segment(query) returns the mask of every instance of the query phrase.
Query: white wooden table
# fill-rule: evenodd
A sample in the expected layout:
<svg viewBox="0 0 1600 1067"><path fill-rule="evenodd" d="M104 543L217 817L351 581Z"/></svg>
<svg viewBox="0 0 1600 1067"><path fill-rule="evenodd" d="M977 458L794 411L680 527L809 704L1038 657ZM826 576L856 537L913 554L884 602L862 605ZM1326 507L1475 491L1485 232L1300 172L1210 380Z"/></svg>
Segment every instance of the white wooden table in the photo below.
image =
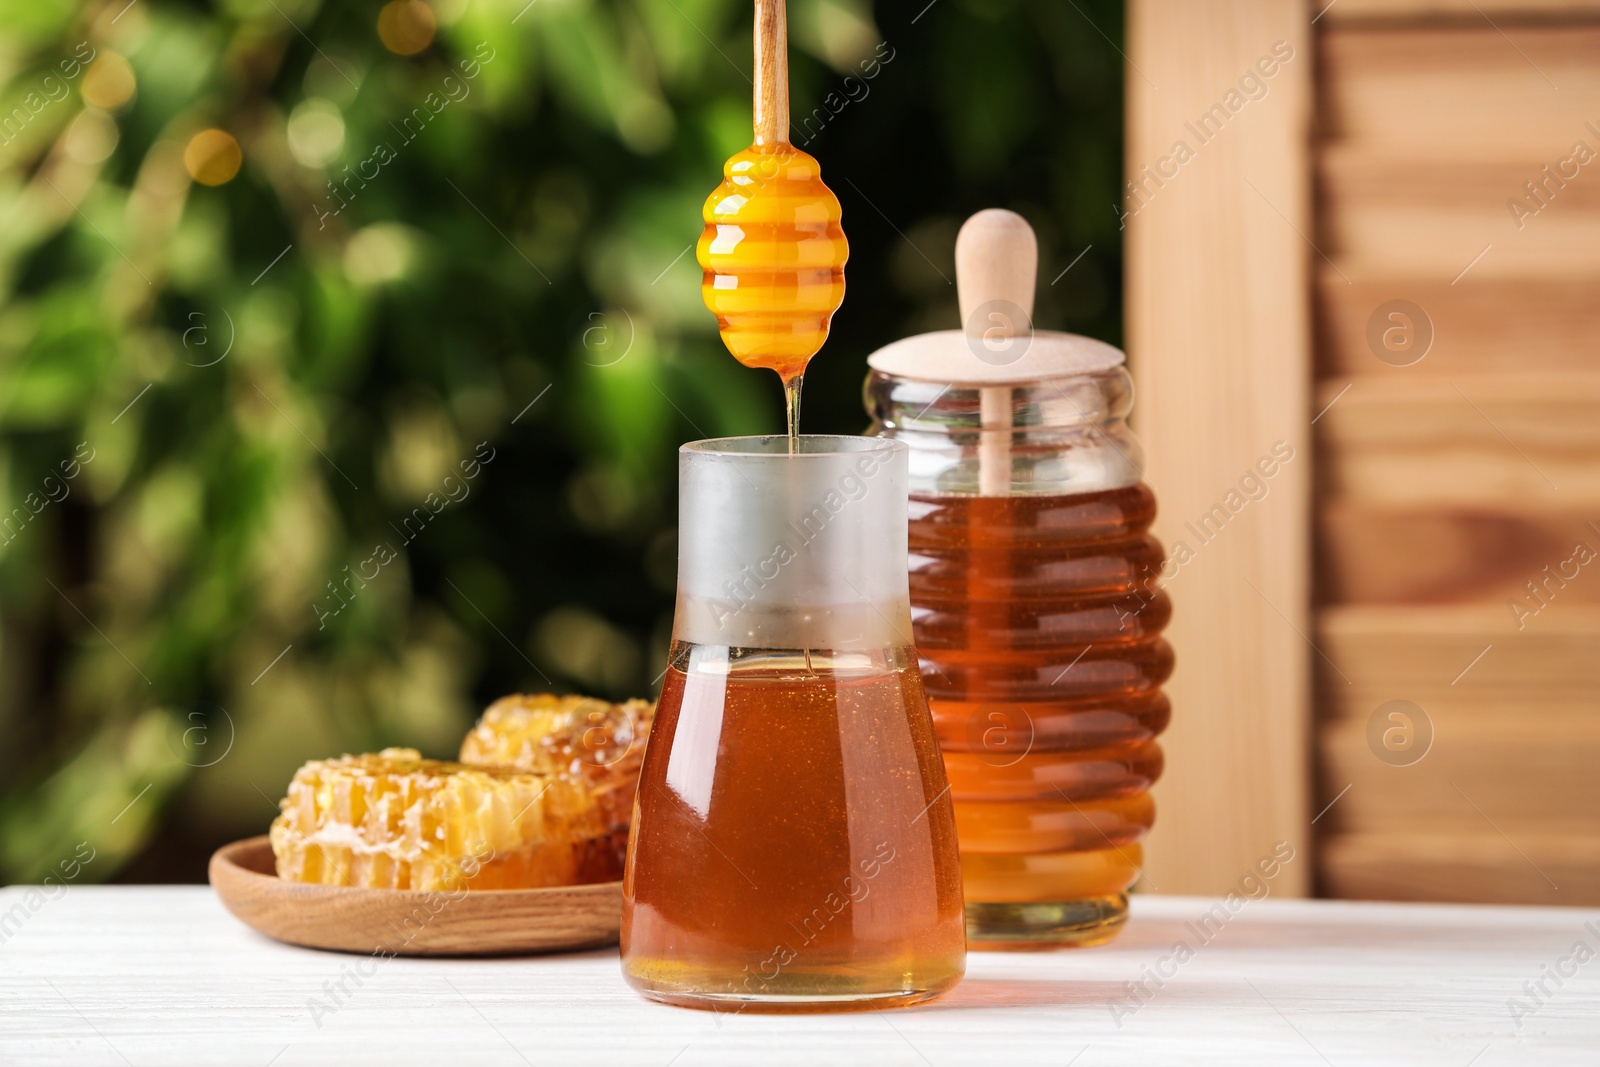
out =
<svg viewBox="0 0 1600 1067"><path fill-rule="evenodd" d="M1578 941L1600 954L1600 911L1276 901L1249 902L1206 943L1193 929L1214 900L1136 896L1132 923L1113 946L1036 954L973 953L966 980L947 998L916 1009L862 1014L795 1016L703 1013L647 1004L622 983L614 950L517 960L389 960L302 950L263 939L226 914L207 887L82 887L30 910L23 888L0 890L0 1064L149 1065L225 1064L234 1067L575 1064L861 1064L937 1067L986 1063L1088 1067L1142 1064L1434 1064L1457 1067L1539 1063L1600 1064L1600 955L1580 964L1572 952ZM331 985L359 965L374 972L337 1003ZM1125 984L1143 979L1151 995L1135 1000ZM1181 941L1195 952L1183 963L1172 948ZM1514 997L1530 1010L1516 1019Z"/></svg>

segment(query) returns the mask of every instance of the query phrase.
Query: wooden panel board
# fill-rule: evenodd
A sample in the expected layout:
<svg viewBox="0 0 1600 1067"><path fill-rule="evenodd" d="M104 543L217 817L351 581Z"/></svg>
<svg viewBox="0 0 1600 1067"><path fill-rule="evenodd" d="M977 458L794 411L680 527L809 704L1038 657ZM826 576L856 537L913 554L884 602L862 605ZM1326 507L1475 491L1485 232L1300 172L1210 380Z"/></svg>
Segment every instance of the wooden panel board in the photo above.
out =
<svg viewBox="0 0 1600 1067"><path fill-rule="evenodd" d="M1367 718L1352 718L1326 724L1320 729L1321 806L1332 805L1317 825L1324 833L1474 833L1492 824L1513 838L1532 833L1600 833L1600 709L1550 715L1536 697L1508 698L1491 720L1432 700L1414 703L1422 712L1432 743L1395 754L1384 749L1382 730L1408 731L1412 736L1396 740L1398 746L1412 741L1424 727L1415 711L1375 712L1381 730L1371 738ZM1420 754L1414 763L1398 765L1384 759L1410 760Z"/></svg>
<svg viewBox="0 0 1600 1067"><path fill-rule="evenodd" d="M1322 847L1319 866L1322 890L1334 896L1359 899L1452 901L1468 903L1510 903L1585 906L1600 904L1600 835L1524 835L1511 842L1485 825L1481 832L1455 835L1427 834L1345 835L1328 839Z"/></svg>
<svg viewBox="0 0 1600 1067"><path fill-rule="evenodd" d="M1503 277L1495 274L1499 262L1491 254L1457 283L1439 274L1421 275L1382 271L1368 274L1353 265L1342 266L1343 276L1323 262L1316 281L1317 372L1327 376L1415 377L1420 373L1442 377L1501 371L1513 366L1525 373L1580 371L1600 372L1600 271L1582 271L1551 277ZM1394 300L1407 300L1423 310L1418 325L1432 332L1431 346L1416 365L1396 366L1381 360L1376 352L1384 349L1381 332L1375 347L1368 339L1369 326L1376 317L1382 329L1398 324L1381 308Z"/></svg>
<svg viewBox="0 0 1600 1067"><path fill-rule="evenodd" d="M1129 4L1127 172L1137 177L1186 140L1196 151L1127 221L1128 348L1140 399L1134 418L1148 455L1147 478L1162 503L1156 531L1170 548L1183 539L1197 552L1168 586L1176 607L1169 635L1177 654L1166 772L1156 789L1159 815L1146 852L1150 887L1161 892L1224 893L1276 840L1305 841L1308 825L1308 647L1303 638L1308 604L1309 334L1308 104L1312 62L1306 8L1284 0L1207 0L1183 4L1138 0ZM1217 506L1279 441L1297 457L1275 471L1268 496L1240 511L1214 540L1199 546L1183 524ZM1275 64L1267 95L1250 102L1201 144L1186 129L1267 58L1281 40L1294 58ZM1275 892L1296 896L1308 887L1307 869L1286 869Z"/></svg>
<svg viewBox="0 0 1600 1067"><path fill-rule="evenodd" d="M1546 708L1586 708L1600 720L1600 606L1563 600L1559 592L1537 615L1520 619L1502 604L1415 607L1341 605L1319 609L1317 630L1323 715L1364 720L1379 702L1399 697L1427 705L1437 700L1485 709L1504 708L1508 702L1534 700Z"/></svg>
<svg viewBox="0 0 1600 1067"><path fill-rule="evenodd" d="M1364 502L1417 506L1499 506L1512 500L1521 509L1545 510L1591 508L1600 502L1600 374L1474 376L1454 380L1421 376L1324 382L1318 389L1319 408L1332 404L1318 421L1319 477L1324 491Z"/></svg>
<svg viewBox="0 0 1600 1067"><path fill-rule="evenodd" d="M1462 161L1451 157L1422 159L1376 154L1366 146L1355 150L1335 145L1320 153L1318 165L1318 245L1353 283L1352 274L1394 272L1447 285L1458 276L1475 280L1545 278L1561 283L1574 272L1600 272L1600 96L1596 96L1593 121L1540 152L1512 153L1494 161ZM1584 167L1571 160L1574 143L1581 139L1596 156Z"/></svg>
<svg viewBox="0 0 1600 1067"><path fill-rule="evenodd" d="M1535 606L1526 584L1545 581L1552 573L1559 580L1562 601L1600 603L1600 566L1584 565L1582 547L1600 558L1600 522L1583 512L1533 513L1509 505L1473 510L1368 507L1336 499L1324 502L1317 510L1317 593L1321 602L1403 604L1525 601Z"/></svg>
<svg viewBox="0 0 1600 1067"><path fill-rule="evenodd" d="M1413 28L1344 28L1320 35L1318 121L1321 135L1372 155L1421 163L1533 161L1554 163L1584 132L1585 123L1600 116L1600 25L1524 26L1504 33L1483 22L1476 26Z"/></svg>
<svg viewBox="0 0 1600 1067"><path fill-rule="evenodd" d="M1329 27L1350 25L1407 22L1436 26L1449 20L1476 27L1490 23L1512 28L1531 23L1600 19L1600 0L1333 0L1308 0L1321 16L1318 21Z"/></svg>
<svg viewBox="0 0 1600 1067"><path fill-rule="evenodd" d="M1600 580L1600 472L1600 2L1573 0L1344 0L1328 10L1318 47L1317 294L1318 592L1326 606L1317 612L1319 890L1339 896L1567 904L1600 902ZM1372 335L1390 301L1410 301L1433 340L1425 358L1393 367ZM1430 745L1414 762L1382 746L1393 700Z"/></svg>
<svg viewBox="0 0 1600 1067"><path fill-rule="evenodd" d="M1323 843L1332 848L1347 833L1470 834L1492 825L1513 838L1558 832L1600 834L1600 644L1600 606L1559 599L1559 592L1537 615L1520 618L1491 604L1438 607L1327 607L1318 612L1320 704L1318 810ZM1409 730L1412 745L1429 738L1418 759L1398 758L1384 748L1382 729ZM1368 733L1376 719L1378 736Z"/></svg>

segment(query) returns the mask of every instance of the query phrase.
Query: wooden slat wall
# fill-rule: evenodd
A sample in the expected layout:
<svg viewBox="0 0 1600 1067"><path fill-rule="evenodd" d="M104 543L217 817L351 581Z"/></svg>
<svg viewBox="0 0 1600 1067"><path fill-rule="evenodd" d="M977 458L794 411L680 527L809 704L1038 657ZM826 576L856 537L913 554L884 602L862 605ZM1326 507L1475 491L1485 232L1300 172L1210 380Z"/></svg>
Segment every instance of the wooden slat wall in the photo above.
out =
<svg viewBox="0 0 1600 1067"><path fill-rule="evenodd" d="M1321 889L1342 897L1600 904L1600 3L1341 0L1317 22L1316 167L1316 375L1317 487L1318 793ZM1433 348L1416 364L1395 367L1377 358L1367 336L1373 310L1395 298L1413 301L1433 323ZM1419 761L1398 767L1375 756L1368 721L1379 706L1398 698L1419 706L1432 726L1433 745ZM1509 207L1581 141L1598 154L1519 227Z"/></svg>
<svg viewBox="0 0 1600 1067"><path fill-rule="evenodd" d="M1600 0L1331 0L1314 0L1312 5L1329 25L1369 22L1397 23L1411 21L1436 25L1450 19L1480 24L1485 18L1514 20L1520 23L1547 22L1565 23L1576 17L1600 12Z"/></svg>
<svg viewBox="0 0 1600 1067"><path fill-rule="evenodd" d="M1157 823L1147 847L1146 891L1225 894L1282 840L1299 854L1272 883L1275 895L1302 895L1310 884L1309 744L1308 497L1310 478L1309 213L1307 143L1312 62L1308 13L1298 0L1130 0L1127 171L1136 180L1184 141L1195 155L1170 174L1127 222L1128 341L1138 395L1134 420L1148 455L1147 478L1161 501L1156 531L1171 551L1182 541L1196 553L1167 584L1176 608L1169 635L1177 653L1165 774L1156 789ZM1203 545L1185 526L1209 512L1282 441L1296 454L1272 475L1268 496L1238 509L1218 535ZM1293 59L1275 65L1264 96L1243 106L1203 143L1186 127L1226 97L1282 41L1294 50Z"/></svg>

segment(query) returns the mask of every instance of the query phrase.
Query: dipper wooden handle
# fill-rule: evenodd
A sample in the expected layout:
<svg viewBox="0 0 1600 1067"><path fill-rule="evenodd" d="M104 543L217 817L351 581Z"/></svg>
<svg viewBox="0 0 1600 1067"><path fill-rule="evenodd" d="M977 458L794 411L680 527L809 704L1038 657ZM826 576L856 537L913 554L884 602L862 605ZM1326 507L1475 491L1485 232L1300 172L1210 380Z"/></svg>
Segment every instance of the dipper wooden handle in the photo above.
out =
<svg viewBox="0 0 1600 1067"><path fill-rule="evenodd" d="M1002 335L1019 336L1030 333L1038 258L1036 237L1030 225L1017 213L992 207L974 214L960 227L955 246L956 280L963 327L968 335L979 336L998 330Z"/></svg>
<svg viewBox="0 0 1600 1067"><path fill-rule="evenodd" d="M786 0L755 0L754 35L754 79L753 122L756 146L788 143L789 111L789 94L787 64Z"/></svg>

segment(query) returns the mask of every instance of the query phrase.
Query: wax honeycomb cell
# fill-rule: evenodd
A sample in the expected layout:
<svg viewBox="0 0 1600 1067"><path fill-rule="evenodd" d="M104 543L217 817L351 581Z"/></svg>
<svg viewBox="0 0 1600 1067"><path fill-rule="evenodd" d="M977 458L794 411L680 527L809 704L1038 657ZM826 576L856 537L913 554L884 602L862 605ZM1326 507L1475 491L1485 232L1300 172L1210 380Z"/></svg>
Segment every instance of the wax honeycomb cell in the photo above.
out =
<svg viewBox="0 0 1600 1067"><path fill-rule="evenodd" d="M619 837L610 817L581 776L536 774L501 767L474 767L422 758L414 749L388 749L376 754L312 761L297 771L269 832L279 875L284 879L330 885L422 890L531 888L620 878L625 832Z"/></svg>

